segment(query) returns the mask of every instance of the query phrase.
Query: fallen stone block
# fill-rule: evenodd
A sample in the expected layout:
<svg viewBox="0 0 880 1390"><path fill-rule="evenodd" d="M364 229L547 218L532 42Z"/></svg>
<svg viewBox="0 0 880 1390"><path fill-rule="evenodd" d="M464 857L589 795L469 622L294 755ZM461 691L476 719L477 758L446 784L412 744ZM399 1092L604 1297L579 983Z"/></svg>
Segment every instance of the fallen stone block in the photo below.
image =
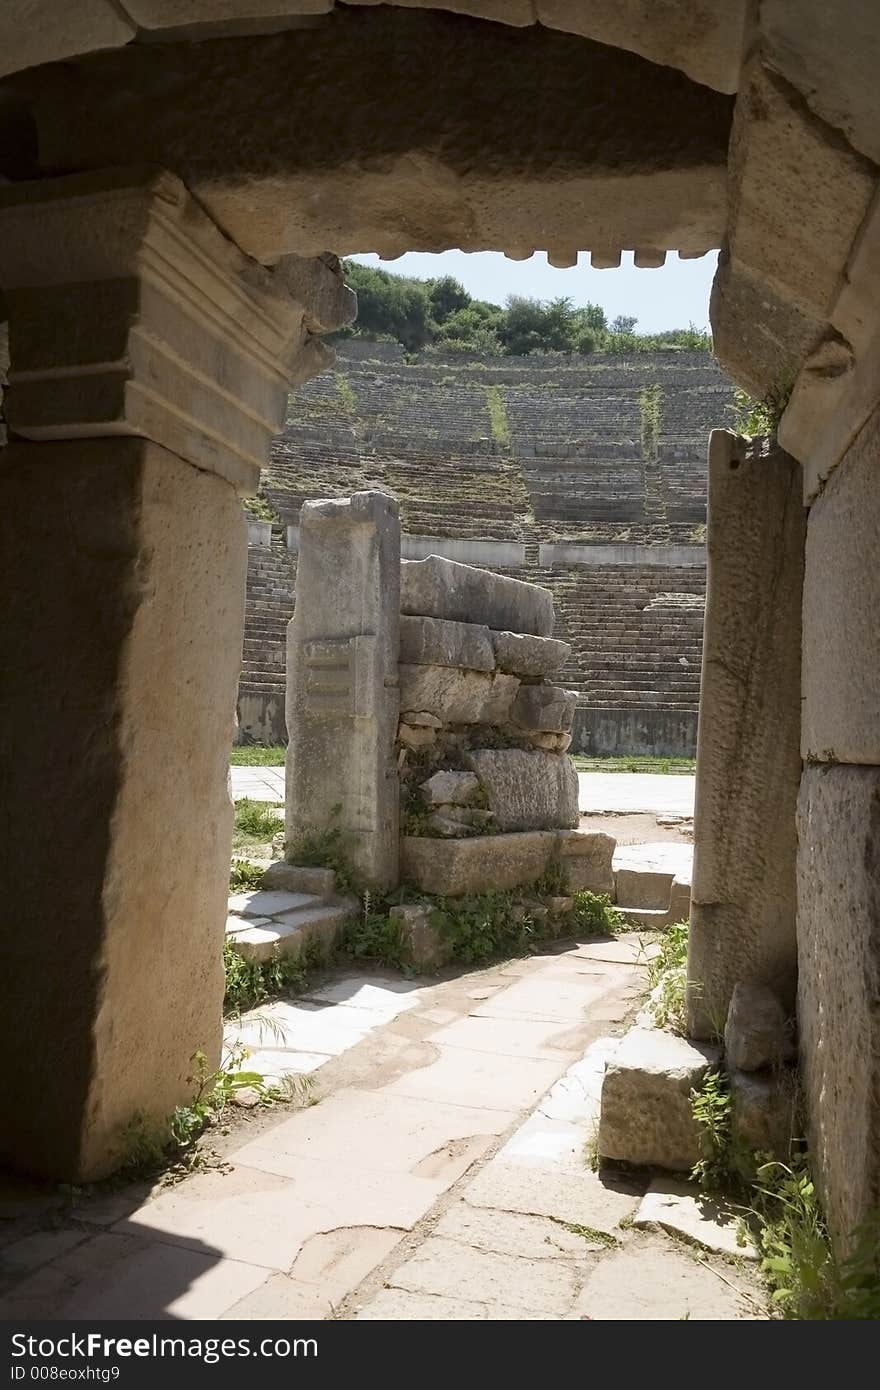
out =
<svg viewBox="0 0 880 1390"><path fill-rule="evenodd" d="M603 832L574 829L561 835L559 841L561 864L567 888L570 892L587 891L614 898L614 877L612 863L616 845L616 838Z"/></svg>
<svg viewBox="0 0 880 1390"><path fill-rule="evenodd" d="M692 1092L699 1089L708 1070L721 1060L718 1048L691 1042L663 1030L637 1027L630 1030L606 1068L602 1091L598 1145L601 1156L641 1166L652 1166L678 1171L690 1171L701 1156L700 1133L692 1114Z"/></svg>
<svg viewBox="0 0 880 1390"><path fill-rule="evenodd" d="M674 873L641 869L619 868L615 873L616 891L616 901L621 907L643 909L651 909L668 911Z"/></svg>
<svg viewBox="0 0 880 1390"><path fill-rule="evenodd" d="M399 670L401 708L418 710L432 715L444 724L505 723L519 686L517 677L501 673L492 674L443 666L401 664Z"/></svg>
<svg viewBox="0 0 880 1390"><path fill-rule="evenodd" d="M670 892L669 905L669 925L688 921L690 912L691 892L691 881L675 876Z"/></svg>
<svg viewBox="0 0 880 1390"><path fill-rule="evenodd" d="M512 632L491 631L490 637L494 652L495 662L499 669L521 676L544 677L551 675L563 667L571 653L571 645L560 640Z"/></svg>
<svg viewBox="0 0 880 1390"><path fill-rule="evenodd" d="M473 750L468 756L468 761L479 779L499 829L503 831L523 831L533 829L562 829L578 825L578 775L568 757L538 750L504 749Z"/></svg>
<svg viewBox="0 0 880 1390"><path fill-rule="evenodd" d="M555 851L557 835L547 830L512 834L502 834L453 839L438 839L421 836L404 836L401 843L403 882L423 892L444 896L456 896L516 888L531 885L544 873Z"/></svg>
<svg viewBox="0 0 880 1390"><path fill-rule="evenodd" d="M297 957L306 944L318 940L329 951L339 938L347 923L357 912L359 906L356 899L343 899L336 903L328 903L292 911L257 925L243 917L240 928L231 930L227 926L227 939L239 954L247 959L262 963L277 957Z"/></svg>
<svg viewBox="0 0 880 1390"><path fill-rule="evenodd" d="M479 780L474 772L442 770L437 772L420 786L420 792L423 799L428 806L451 805L465 806L472 801L479 789Z"/></svg>
<svg viewBox="0 0 880 1390"><path fill-rule="evenodd" d="M429 747L436 742L437 730L431 726L423 725L412 725L402 722L399 724L397 737L399 742L409 748Z"/></svg>
<svg viewBox="0 0 880 1390"><path fill-rule="evenodd" d="M577 702L576 692L545 684L533 685L521 685L513 702L510 713L511 722L517 727L529 732L564 734L571 729Z"/></svg>
<svg viewBox="0 0 880 1390"><path fill-rule="evenodd" d="M263 876L261 886L262 890L278 890L298 894L307 894L326 900L332 896L335 890L335 875L332 869L313 866L299 866L280 859L269 865Z"/></svg>
<svg viewBox="0 0 880 1390"><path fill-rule="evenodd" d="M792 1138L795 1130L797 1093L796 1076L786 1068L771 1072L760 1073L729 1070L733 1135L738 1146L747 1153L768 1153L780 1161L786 1162L790 1159Z"/></svg>
<svg viewBox="0 0 880 1390"><path fill-rule="evenodd" d="M794 1056L794 1048L788 1029L785 1011L777 996L766 986L741 980L734 986L724 1031L726 1060L729 1068L749 1072L778 1065Z"/></svg>
<svg viewBox="0 0 880 1390"><path fill-rule="evenodd" d="M544 588L436 556L430 556L422 561L403 561L401 567L401 612L406 615L426 616L458 622L485 625L495 630L549 637L553 630L554 612L552 593Z"/></svg>
<svg viewBox="0 0 880 1390"><path fill-rule="evenodd" d="M448 666L490 672L494 669L496 662L489 630L485 625L457 622L428 617L402 615L400 619L400 662L407 664Z"/></svg>
<svg viewBox="0 0 880 1390"><path fill-rule="evenodd" d="M425 711L401 711L400 722L413 727L423 727L439 730L443 727L441 719Z"/></svg>
<svg viewBox="0 0 880 1390"><path fill-rule="evenodd" d="M417 969L432 970L443 966L450 957L448 945L437 927L431 924L432 909L423 905L411 905L403 904L390 908L389 918L400 926L406 952L411 962Z"/></svg>

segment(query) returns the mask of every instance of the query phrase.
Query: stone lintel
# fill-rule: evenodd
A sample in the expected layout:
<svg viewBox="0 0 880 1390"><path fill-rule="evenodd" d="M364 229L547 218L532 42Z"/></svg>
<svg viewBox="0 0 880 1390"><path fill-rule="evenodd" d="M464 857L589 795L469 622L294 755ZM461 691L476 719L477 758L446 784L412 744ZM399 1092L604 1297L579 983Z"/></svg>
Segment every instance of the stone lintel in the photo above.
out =
<svg viewBox="0 0 880 1390"><path fill-rule="evenodd" d="M246 256L220 232L174 174L140 167L10 185L0 191L0 278L9 307L11 362L6 409L11 432L31 440L141 434L207 471L218 473L243 493L254 491L270 440L281 429L290 385L314 375L328 361L329 351L308 333L307 306L292 296L290 276L276 276Z"/></svg>

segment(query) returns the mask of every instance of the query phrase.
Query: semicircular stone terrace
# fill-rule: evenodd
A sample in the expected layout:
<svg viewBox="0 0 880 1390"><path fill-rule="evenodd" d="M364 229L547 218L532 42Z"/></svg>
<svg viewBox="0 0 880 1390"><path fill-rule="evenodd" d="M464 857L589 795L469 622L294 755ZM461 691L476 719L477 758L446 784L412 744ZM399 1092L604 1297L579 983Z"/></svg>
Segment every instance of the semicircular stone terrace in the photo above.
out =
<svg viewBox="0 0 880 1390"><path fill-rule="evenodd" d="M606 754L692 755L695 747L705 588L706 453L709 430L731 423L732 389L709 354L674 350L623 356L496 358L426 354L409 359L398 345L352 339L340 345L337 364L291 396L284 433L276 442L260 490L275 520L249 520L248 602L239 706L239 739L274 742L284 739L285 627L292 614L300 507L305 500L379 488L399 498L405 558L437 554L544 584L554 592L558 635L574 648L561 681L580 694L572 751Z"/></svg>

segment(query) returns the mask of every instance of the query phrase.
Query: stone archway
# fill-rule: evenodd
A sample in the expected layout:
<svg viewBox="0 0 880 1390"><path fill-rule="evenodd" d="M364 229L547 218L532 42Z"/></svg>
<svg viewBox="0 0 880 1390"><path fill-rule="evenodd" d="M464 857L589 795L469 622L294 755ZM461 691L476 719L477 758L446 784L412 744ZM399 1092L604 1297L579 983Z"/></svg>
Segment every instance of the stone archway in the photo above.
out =
<svg viewBox="0 0 880 1390"><path fill-rule="evenodd" d="M119 911L119 942L153 942L142 958L148 968L166 949L151 906L140 930L120 883L135 885L137 900L154 905L173 823L155 827L156 861L141 858L147 833L135 816L123 851L124 790L137 805L149 784L127 759L153 715L137 661L151 665L156 610L143 557L168 547L169 574L180 571L196 532L174 536L166 498L180 467L182 492L223 489L221 508L254 466L253 440L274 416L266 389L321 368L317 335L347 312L330 252L485 247L522 255L541 245L559 265L589 248L597 265L613 265L625 245L646 265L724 245L711 313L722 365L754 394L788 401L779 440L803 464L809 516L805 578L801 838L801 1013L816 1140L837 1225L846 1225L877 1190L875 896L870 881L878 784L876 576L870 553L879 500L871 476L877 403L879 222L874 209L880 130L872 73L880 44L877 20L854 1L836 9L832 28L818 0L798 9L770 0L749 29L746 4L629 6L624 27L616 5L555 2L457 4L454 13L306 0L267 20L257 4L188 6L132 0L88 7L88 19L47 2L44 27L13 24L0 122L3 175L15 181L0 194L0 282L10 304L12 356L9 422L17 441L3 461L20 506L4 588L24 593L9 630L27 633L35 673L47 648L62 668L87 616L70 610L54 534L30 518L34 479L58 470L59 529L94 566L94 605L118 658L85 671L70 726L110 729L104 748L75 741L81 768L106 763L110 792L96 826L97 868L79 854L28 880L26 913L35 921L80 865L85 917L97 926L81 958L85 1005L68 1011L81 1037L48 1142L23 1127L9 1138L10 1156L27 1166L83 1174L107 1168L113 1048L135 1075L121 995L99 994L114 974L114 946L105 924ZM166 655L180 645L182 684L193 676L195 614L209 601L193 578L169 604ZM212 744L199 755L196 782L221 799L217 752L227 735L218 707ZM854 925L840 950L828 944L822 890L839 895ZM25 759L13 789L17 805L36 806L46 748ZM96 172L146 162L167 168L191 190L193 203L161 181ZM35 1054L25 1090L45 1092L58 1050L58 1029ZM169 296L153 229L168 220L179 282ZM19 729L33 699L26 679L11 682L6 729ZM843 1104L865 1118L859 1157L842 1147ZM9 156L9 121L21 131L24 112L37 136L25 159ZM96 193L140 189L120 242L120 214ZM38 981L12 948L26 1020ZM152 1061L180 1077L180 1044L165 1038ZM51 598L19 580L26 568L56 575ZM65 767L52 800L76 800L77 777ZM230 656L240 619L232 595L223 606ZM60 824L40 811L36 838L55 842ZM240 544L220 521L206 547ZM217 341L248 343L231 367ZM846 553L847 585L830 582L838 553ZM51 936L66 963L69 938L59 921ZM185 704L174 700L182 739L188 734ZM189 379L166 364L199 362ZM63 966L52 1006L60 1021ZM85 173L89 184L66 185L62 176ZM87 343L83 318L100 331Z"/></svg>

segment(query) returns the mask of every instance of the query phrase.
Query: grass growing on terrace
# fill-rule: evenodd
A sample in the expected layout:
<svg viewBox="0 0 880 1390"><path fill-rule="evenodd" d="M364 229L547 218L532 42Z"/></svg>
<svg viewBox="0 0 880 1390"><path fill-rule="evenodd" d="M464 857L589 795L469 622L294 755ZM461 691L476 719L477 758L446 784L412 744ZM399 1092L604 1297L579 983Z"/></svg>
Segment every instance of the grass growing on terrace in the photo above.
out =
<svg viewBox="0 0 880 1390"><path fill-rule="evenodd" d="M230 754L230 765L235 766L255 767L260 766L284 766L286 750L284 746L243 745L232 747Z"/></svg>
<svg viewBox="0 0 880 1390"><path fill-rule="evenodd" d="M694 775L696 767L696 760L687 758L671 758L631 755L633 756L596 758L583 755L573 755L573 761L578 771L586 771L616 773L641 773Z"/></svg>

